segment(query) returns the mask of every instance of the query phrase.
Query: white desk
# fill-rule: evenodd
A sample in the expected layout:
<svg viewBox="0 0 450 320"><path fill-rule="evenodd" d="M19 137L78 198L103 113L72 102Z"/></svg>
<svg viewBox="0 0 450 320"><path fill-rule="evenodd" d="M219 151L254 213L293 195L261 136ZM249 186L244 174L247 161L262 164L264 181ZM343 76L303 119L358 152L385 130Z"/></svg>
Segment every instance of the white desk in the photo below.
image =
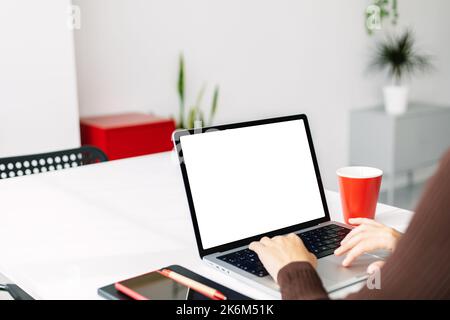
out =
<svg viewBox="0 0 450 320"><path fill-rule="evenodd" d="M0 181L0 271L34 297L40 299L99 299L96 288L170 264L179 264L254 298L272 298L203 264L199 259L182 180L177 161L172 153L160 154L110 162L62 171L4 180ZM377 210L377 219L400 230L405 229L412 214L408 211L380 204ZM340 205L337 192L326 192L332 219L341 220Z"/></svg>

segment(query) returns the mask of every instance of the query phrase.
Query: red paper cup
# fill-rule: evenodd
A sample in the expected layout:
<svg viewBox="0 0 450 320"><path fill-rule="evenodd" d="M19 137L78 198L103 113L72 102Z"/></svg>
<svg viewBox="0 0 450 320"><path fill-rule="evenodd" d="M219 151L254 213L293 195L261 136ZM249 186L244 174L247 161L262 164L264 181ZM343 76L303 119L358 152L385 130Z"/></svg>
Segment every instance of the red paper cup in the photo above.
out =
<svg viewBox="0 0 450 320"><path fill-rule="evenodd" d="M356 166L354 167L345 167L337 170L338 179L344 219L347 224L349 218L365 218L374 219L383 172L379 169L370 167L362 167Z"/></svg>

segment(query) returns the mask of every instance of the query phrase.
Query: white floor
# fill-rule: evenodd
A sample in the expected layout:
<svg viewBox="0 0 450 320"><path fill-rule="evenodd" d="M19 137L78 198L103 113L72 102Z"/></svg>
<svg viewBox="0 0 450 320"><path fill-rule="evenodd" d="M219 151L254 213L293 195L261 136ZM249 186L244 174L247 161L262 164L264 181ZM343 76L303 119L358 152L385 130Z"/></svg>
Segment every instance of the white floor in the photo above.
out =
<svg viewBox="0 0 450 320"><path fill-rule="evenodd" d="M383 203L387 203L394 206L405 209L410 210L414 210L417 204L420 199L420 197L426 183L421 183L396 189L394 198L394 202L395 203L391 204L387 202L387 193L385 192L380 193L379 201Z"/></svg>

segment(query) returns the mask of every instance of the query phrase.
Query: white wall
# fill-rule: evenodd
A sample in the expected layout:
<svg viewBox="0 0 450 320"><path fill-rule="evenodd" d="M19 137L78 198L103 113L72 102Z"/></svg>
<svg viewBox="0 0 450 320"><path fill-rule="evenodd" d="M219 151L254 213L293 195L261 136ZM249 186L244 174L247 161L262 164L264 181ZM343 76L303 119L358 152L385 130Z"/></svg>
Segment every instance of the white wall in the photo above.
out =
<svg viewBox="0 0 450 320"><path fill-rule="evenodd" d="M354 0L339 1L333 0L74 0L82 9L82 28L75 34L80 106L82 115L122 112L128 110L150 111L162 115L178 114L178 103L175 89L178 53L184 51L187 67L187 86L191 102L204 81L221 86L220 106L216 122L227 122L304 112L309 115L316 147L326 186L336 188L334 169L347 164L348 136L348 111L353 108L366 107L381 102L380 88L384 80L381 75L368 74L365 68L374 39L367 36L364 27L364 9L370 1ZM450 42L449 0L400 0L400 23L413 25L421 45L436 56L437 72L413 83L413 98L450 105Z"/></svg>
<svg viewBox="0 0 450 320"><path fill-rule="evenodd" d="M0 157L51 151L79 146L79 128L73 35L67 26L69 0L4 0L0 6Z"/></svg>

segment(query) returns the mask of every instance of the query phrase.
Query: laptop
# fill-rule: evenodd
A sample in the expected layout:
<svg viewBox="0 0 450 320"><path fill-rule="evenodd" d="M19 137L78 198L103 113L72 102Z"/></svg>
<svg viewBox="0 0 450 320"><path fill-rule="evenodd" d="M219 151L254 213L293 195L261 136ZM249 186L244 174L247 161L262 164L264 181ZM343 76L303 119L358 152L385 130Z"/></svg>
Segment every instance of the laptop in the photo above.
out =
<svg viewBox="0 0 450 320"><path fill-rule="evenodd" d="M307 249L318 257L317 271L326 290L330 292L367 279L366 269L369 264L383 257L370 254L361 255L349 268L341 267L342 257L336 257L333 253L347 233L351 230L350 226L330 220L329 213L307 118L304 114L187 130L175 131L173 138L179 161L200 257L210 266L250 284L270 294L279 291L279 287L267 272L255 253L247 248L250 243L265 236L271 237L294 232L302 239Z"/></svg>

